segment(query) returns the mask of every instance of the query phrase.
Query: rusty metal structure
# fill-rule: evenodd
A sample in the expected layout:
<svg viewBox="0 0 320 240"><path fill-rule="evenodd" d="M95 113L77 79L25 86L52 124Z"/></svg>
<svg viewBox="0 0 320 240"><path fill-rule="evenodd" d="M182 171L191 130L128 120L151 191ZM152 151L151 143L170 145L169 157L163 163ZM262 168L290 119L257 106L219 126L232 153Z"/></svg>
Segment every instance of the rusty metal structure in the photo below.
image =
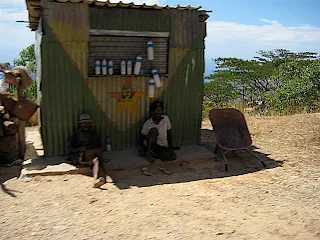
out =
<svg viewBox="0 0 320 240"><path fill-rule="evenodd" d="M149 116L149 105L152 100L159 99L164 101L166 114L170 117L173 127L173 136L175 144L198 144L200 140L203 89L204 55L207 12L200 7L180 6L136 5L132 3L112 3L108 1L82 0L26 0L29 17L29 27L36 32L36 43L38 74L38 83L40 96L41 114L41 132L46 155L63 155L71 133L77 126L78 115L85 112L92 116L94 126L99 130L103 141L107 135L111 137L113 149L122 149L137 145L140 130L144 122ZM142 66L145 70L144 74L138 75L120 75L119 68L121 58L134 61L136 53L142 55ZM162 86L156 90L154 99L148 98L148 83L151 65L158 67ZM94 62L103 58L114 60L114 75L94 75ZM154 41L155 60L150 63L146 58L147 47L146 42L150 39ZM122 93L124 87L131 89L132 94L130 99L125 99Z"/></svg>

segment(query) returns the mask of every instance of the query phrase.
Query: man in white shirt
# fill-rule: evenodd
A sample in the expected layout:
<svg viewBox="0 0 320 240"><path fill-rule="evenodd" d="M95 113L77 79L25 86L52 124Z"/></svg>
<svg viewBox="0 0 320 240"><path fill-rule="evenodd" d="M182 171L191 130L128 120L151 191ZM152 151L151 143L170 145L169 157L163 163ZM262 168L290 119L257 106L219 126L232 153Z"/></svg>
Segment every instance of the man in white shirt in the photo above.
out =
<svg viewBox="0 0 320 240"><path fill-rule="evenodd" d="M158 158L164 161L171 161L176 159L176 155L174 151L180 148L172 145L172 132L170 119L167 115L163 115L163 105L161 101L156 101L151 104L151 118L146 121L143 126L141 131L140 138L140 156L145 156L148 161L153 163L154 158Z"/></svg>

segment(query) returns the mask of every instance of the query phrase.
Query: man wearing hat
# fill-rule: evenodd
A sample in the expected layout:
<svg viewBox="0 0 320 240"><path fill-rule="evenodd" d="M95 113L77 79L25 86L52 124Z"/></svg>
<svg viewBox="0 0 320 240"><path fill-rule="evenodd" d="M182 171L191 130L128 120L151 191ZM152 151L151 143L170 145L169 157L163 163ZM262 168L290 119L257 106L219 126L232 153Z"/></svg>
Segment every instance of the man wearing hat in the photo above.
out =
<svg viewBox="0 0 320 240"><path fill-rule="evenodd" d="M91 116L85 113L80 115L79 122L79 128L75 130L71 138L71 152L72 154L71 159L71 163L74 164L89 165L92 169L94 180L94 187L98 188L98 187L102 186L105 182L106 173L104 167L103 161L101 157L102 150L101 149L101 141L100 136L96 130L91 127Z"/></svg>

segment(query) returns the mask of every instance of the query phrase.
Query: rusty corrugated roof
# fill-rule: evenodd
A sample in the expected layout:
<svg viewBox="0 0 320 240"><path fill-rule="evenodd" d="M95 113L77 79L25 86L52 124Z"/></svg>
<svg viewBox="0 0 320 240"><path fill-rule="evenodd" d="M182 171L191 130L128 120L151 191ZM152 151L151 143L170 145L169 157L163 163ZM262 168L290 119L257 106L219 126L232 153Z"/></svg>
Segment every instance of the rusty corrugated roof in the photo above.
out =
<svg viewBox="0 0 320 240"><path fill-rule="evenodd" d="M189 5L184 7L179 5L173 6L158 6L157 4L151 5L144 4L140 5L134 4L133 2L129 3L123 3L122 1L115 3L109 1L99 0L50 0L50 2L69 3L80 3L95 4L93 5L104 7L102 6L111 7L116 7L136 9L173 9L182 10L197 11L202 8L201 6L193 7ZM36 30L39 22L41 10L40 0L26 0L27 10L28 10L29 22L29 26L32 30Z"/></svg>

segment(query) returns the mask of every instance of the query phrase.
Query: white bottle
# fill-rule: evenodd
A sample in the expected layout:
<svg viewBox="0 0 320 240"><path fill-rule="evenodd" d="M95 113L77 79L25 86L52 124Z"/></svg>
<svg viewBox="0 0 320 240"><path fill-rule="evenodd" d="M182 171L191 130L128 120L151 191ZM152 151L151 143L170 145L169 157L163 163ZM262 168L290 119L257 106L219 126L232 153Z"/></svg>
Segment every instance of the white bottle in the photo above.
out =
<svg viewBox="0 0 320 240"><path fill-rule="evenodd" d="M103 59L102 62L101 66L102 70L102 75L106 75L107 73L107 63L106 59Z"/></svg>
<svg viewBox="0 0 320 240"><path fill-rule="evenodd" d="M101 69L100 62L98 59L95 63L95 75L100 75L101 73Z"/></svg>
<svg viewBox="0 0 320 240"><path fill-rule="evenodd" d="M134 75L139 75L142 61L142 57L138 55L136 58L136 60L134 68Z"/></svg>
<svg viewBox="0 0 320 240"><path fill-rule="evenodd" d="M111 150L111 138L108 136L107 135L106 142L106 149L109 153Z"/></svg>
<svg viewBox="0 0 320 240"><path fill-rule="evenodd" d="M147 50L148 56L148 60L153 60L154 58L153 41L152 43L152 41L148 41L147 44Z"/></svg>
<svg viewBox="0 0 320 240"><path fill-rule="evenodd" d="M158 88L162 86L160 78L157 70L153 68L152 70L153 78L155 82L156 87Z"/></svg>
<svg viewBox="0 0 320 240"><path fill-rule="evenodd" d="M154 97L155 89L155 82L152 77L151 79L150 77L148 84L148 96L149 98L153 98Z"/></svg>
<svg viewBox="0 0 320 240"><path fill-rule="evenodd" d="M108 63L108 75L113 75L113 62L111 59Z"/></svg>
<svg viewBox="0 0 320 240"><path fill-rule="evenodd" d="M120 65L122 66L120 66L121 70L121 75L125 75L126 73L126 62L123 60L122 60Z"/></svg>
<svg viewBox="0 0 320 240"><path fill-rule="evenodd" d="M132 75L132 62L129 60L127 63L127 75Z"/></svg>

